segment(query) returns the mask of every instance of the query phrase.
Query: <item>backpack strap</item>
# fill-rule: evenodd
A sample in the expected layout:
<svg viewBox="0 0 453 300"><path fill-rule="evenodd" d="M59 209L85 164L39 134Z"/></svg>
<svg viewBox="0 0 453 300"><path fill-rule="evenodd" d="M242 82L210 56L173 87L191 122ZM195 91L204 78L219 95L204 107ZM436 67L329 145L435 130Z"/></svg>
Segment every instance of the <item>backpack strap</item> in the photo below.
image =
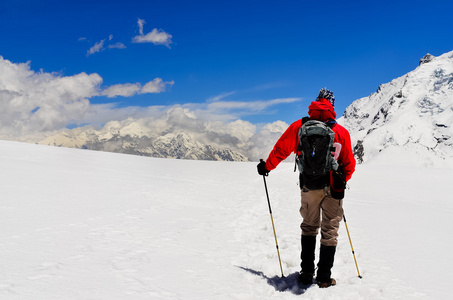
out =
<svg viewBox="0 0 453 300"><path fill-rule="evenodd" d="M336 124L337 124L336 120L332 119L328 119L325 123L331 128Z"/></svg>
<svg viewBox="0 0 453 300"><path fill-rule="evenodd" d="M297 144L295 151L295 163L294 172L296 172L297 168L297 163L299 147L300 145L299 146L300 138L298 133L297 136L297 141L296 146ZM310 117L306 116L302 118L301 119L301 129L306 122L310 120Z"/></svg>
<svg viewBox="0 0 453 300"><path fill-rule="evenodd" d="M301 129L302 127L306 122L310 120L311 119L307 116L306 116L302 118L301 121ZM296 158L297 156L297 152L299 149L299 145L300 147L299 143L300 139L299 135L297 135L297 141L296 146L297 144L295 151L296 149Z"/></svg>

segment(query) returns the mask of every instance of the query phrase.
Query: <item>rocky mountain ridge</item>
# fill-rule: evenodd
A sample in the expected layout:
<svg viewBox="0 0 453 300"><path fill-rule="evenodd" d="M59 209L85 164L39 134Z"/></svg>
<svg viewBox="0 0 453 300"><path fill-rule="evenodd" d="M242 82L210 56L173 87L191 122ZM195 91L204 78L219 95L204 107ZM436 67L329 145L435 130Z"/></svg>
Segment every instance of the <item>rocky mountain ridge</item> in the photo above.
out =
<svg viewBox="0 0 453 300"><path fill-rule="evenodd" d="M164 158L203 160L230 161L248 161L248 158L236 151L228 149L222 149L199 142L183 132L172 132L156 137L150 134L136 122L131 122L120 130L106 126L102 130L98 130L88 127L62 131L39 142L39 144L104 151L137 155Z"/></svg>
<svg viewBox="0 0 453 300"><path fill-rule="evenodd" d="M418 165L433 166L453 166L453 51L437 57L428 54L421 59L418 67L414 70L385 84L381 84L375 93L355 101L348 107L339 122L349 129L356 157L359 162L375 161L381 163L390 163L395 162Z"/></svg>

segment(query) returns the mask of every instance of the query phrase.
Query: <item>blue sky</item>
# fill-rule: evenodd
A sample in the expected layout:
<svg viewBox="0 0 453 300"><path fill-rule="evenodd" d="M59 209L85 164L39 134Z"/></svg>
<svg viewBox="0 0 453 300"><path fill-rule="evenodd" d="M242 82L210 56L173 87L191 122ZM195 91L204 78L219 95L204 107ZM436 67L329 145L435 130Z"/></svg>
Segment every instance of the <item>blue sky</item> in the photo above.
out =
<svg viewBox="0 0 453 300"><path fill-rule="evenodd" d="M121 108L132 106L170 106L180 104L206 104L219 102L237 107L227 112L241 119L255 123L268 123L278 120L290 123L305 115L309 104L323 86L333 90L337 100L336 111L339 116L352 101L376 92L377 87L416 68L421 57L428 53L438 56L453 49L451 13L453 9L453 1L275 1L133 1L96 1L2 0L0 6L0 56L14 63L30 62L30 67L34 72L58 73L64 76L72 76L80 73L97 74L102 78L104 93L88 98L92 104L112 103ZM160 92L145 92L144 86L157 78L162 80ZM137 91L125 96L116 95L110 87L117 85ZM261 110L243 109L246 103L257 105L264 101L275 101Z"/></svg>

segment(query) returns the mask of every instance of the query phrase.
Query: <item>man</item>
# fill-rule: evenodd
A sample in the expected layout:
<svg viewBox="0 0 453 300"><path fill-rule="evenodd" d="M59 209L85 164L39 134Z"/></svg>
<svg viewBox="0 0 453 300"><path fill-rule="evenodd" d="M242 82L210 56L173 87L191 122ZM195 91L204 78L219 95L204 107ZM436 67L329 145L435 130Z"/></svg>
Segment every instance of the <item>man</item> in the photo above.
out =
<svg viewBox="0 0 453 300"><path fill-rule="evenodd" d="M339 223L343 217L342 200L344 196L344 186L354 172L356 163L353 154L349 132L335 121L336 115L334 108L335 99L333 93L329 90L323 87L315 101L309 105L309 120L317 120L328 124L335 134L334 142L337 150L335 156L339 166L337 171L332 171L326 174L318 176L312 176L303 170L300 175L301 201L300 213L303 219L301 226L302 233L301 240L302 247L301 256L301 271L299 277L299 282L306 285L312 284L315 271L315 255L316 237L321 227L321 244L316 281L319 287L324 288L337 284L334 278L330 278L333 265L337 242ZM290 125L277 142L266 160L258 164L258 174L267 176L270 171L276 168L278 164L292 153L300 154L299 139L299 131L308 118L304 118ZM340 173L340 180L331 180L337 178ZM319 219L322 212L322 220Z"/></svg>

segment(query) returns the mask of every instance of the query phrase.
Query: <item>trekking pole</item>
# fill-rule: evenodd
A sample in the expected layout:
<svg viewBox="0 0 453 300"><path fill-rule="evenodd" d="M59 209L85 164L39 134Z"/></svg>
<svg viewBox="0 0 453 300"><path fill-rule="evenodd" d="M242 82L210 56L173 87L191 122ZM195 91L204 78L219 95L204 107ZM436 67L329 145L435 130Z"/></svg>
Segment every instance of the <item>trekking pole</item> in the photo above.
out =
<svg viewBox="0 0 453 300"><path fill-rule="evenodd" d="M360 274L356 258L355 254L351 240L351 239L348 228L346 219L344 213L343 216L344 221L348 236L351 247L352 252L355 262L356 267L358 274L358 276L361 280L362 276Z"/></svg>
<svg viewBox="0 0 453 300"><path fill-rule="evenodd" d="M272 215L272 211L269 198L267 186L266 182L265 175L263 175L264 184L267 198L269 208L270 216L272 224L273 230L276 246L279 262L282 275L283 279L285 277L283 273L282 265L280 255L279 250L276 233L273 219Z"/></svg>

